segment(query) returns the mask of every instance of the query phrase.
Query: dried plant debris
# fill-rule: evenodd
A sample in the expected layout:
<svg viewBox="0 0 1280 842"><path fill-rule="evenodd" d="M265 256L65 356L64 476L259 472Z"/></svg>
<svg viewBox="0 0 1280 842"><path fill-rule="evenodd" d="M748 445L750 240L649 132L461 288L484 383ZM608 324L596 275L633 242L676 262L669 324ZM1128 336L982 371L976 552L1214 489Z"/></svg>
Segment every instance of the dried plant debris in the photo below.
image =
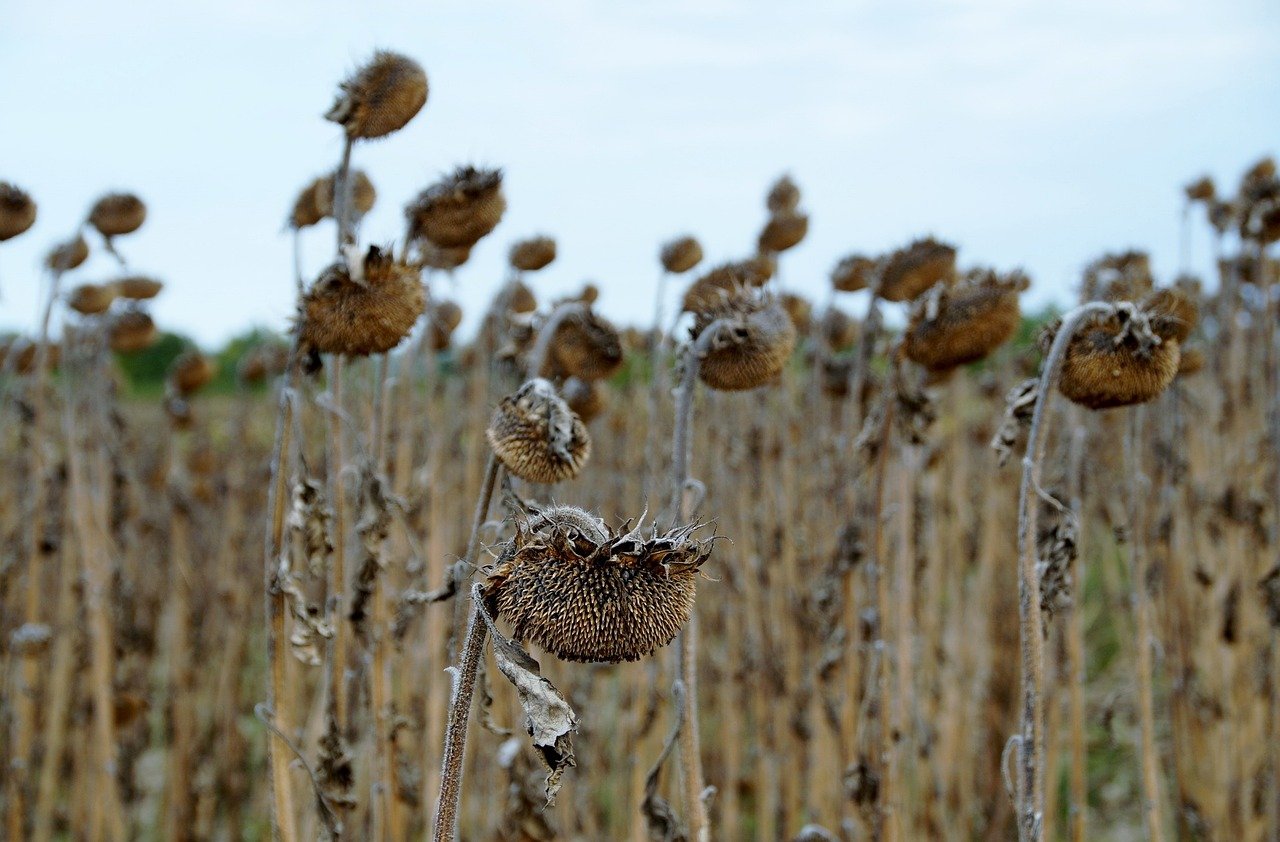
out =
<svg viewBox="0 0 1280 842"><path fill-rule="evenodd" d="M578 718L565 697L547 680L541 676L539 663L521 646L505 637L497 628L485 603L481 584L476 584L472 595L481 619L486 623L492 642L493 651L498 668L516 689L520 704L525 716L525 727L534 747L548 770L544 791L547 805L553 804L560 788L562 773L576 765L571 736L578 731Z"/></svg>
<svg viewBox="0 0 1280 842"><path fill-rule="evenodd" d="M996 451L998 463L1001 467L1005 466L1014 452L1025 439L1029 431L1035 405L1039 395L1039 378L1032 377L1024 379L1006 394L1005 409L1001 424L991 442L992 449Z"/></svg>

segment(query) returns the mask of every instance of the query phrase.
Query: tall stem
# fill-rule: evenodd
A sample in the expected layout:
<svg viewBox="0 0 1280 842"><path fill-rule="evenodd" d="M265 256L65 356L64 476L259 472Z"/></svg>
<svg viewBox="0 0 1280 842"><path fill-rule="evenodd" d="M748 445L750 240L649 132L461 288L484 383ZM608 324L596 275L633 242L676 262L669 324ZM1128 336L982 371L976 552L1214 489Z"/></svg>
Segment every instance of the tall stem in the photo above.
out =
<svg viewBox="0 0 1280 842"><path fill-rule="evenodd" d="M478 595L473 591L463 644L456 670L445 734L442 768L433 837L436 842L451 842L456 838L458 814L461 797L468 723L477 672L487 638L487 625L478 615ZM490 452L484 482L478 499L465 557L455 565L451 574L451 587L457 588L465 581L474 562L479 542L479 533L488 512L500 465L496 456Z"/></svg>
<svg viewBox="0 0 1280 842"><path fill-rule="evenodd" d="M433 834L434 842L452 842L456 838L458 817L461 798L468 724L478 669L487 639L487 624L479 617L478 594L473 594L463 647L455 676L446 729L440 789Z"/></svg>
<svg viewBox="0 0 1280 842"><path fill-rule="evenodd" d="M296 362L292 353L282 382L271 468L271 480L268 489L269 528L266 535L264 560L265 608L267 623L266 650L270 680L267 690L267 704L281 733L288 733L291 726L288 694L285 679L288 641L285 630L286 598L278 578L279 564L283 543L288 473L286 468L293 422L292 373ZM272 733L267 737L270 777L272 789L271 820L277 838L283 842L293 842L297 839L288 751Z"/></svg>
<svg viewBox="0 0 1280 842"><path fill-rule="evenodd" d="M1049 423L1045 409L1072 337L1086 318L1112 309L1110 304L1094 302L1081 305L1065 314L1043 366L1028 439L1019 494L1019 605L1022 701L1021 730L1017 744L1017 822L1020 842L1039 842L1043 839L1044 774L1043 694L1044 676L1043 621L1040 611L1040 590L1036 562L1036 544L1041 467L1046 449Z"/></svg>
<svg viewBox="0 0 1280 842"><path fill-rule="evenodd" d="M681 709L680 738L684 793L689 824L693 840L704 842L710 839L710 822L702 796L705 788L697 716L697 667L696 663L697 615L695 607L685 628L681 631L677 652L677 691L682 691L686 702ZM701 362L725 323L717 319L701 333L686 355L681 381L677 391L673 437L671 514L679 523L692 519L694 512L684 491L688 482L691 451L690 433L694 392Z"/></svg>
<svg viewBox="0 0 1280 842"><path fill-rule="evenodd" d="M1135 658L1141 742L1142 809L1148 842L1160 842L1163 836L1160 812L1159 767L1155 742L1154 719L1151 610L1145 549L1145 525L1141 517L1141 501L1146 501L1147 491L1139 453L1143 411L1142 406L1131 410L1125 451L1129 464L1127 468L1131 485L1129 520L1130 563L1137 637Z"/></svg>
<svg viewBox="0 0 1280 842"><path fill-rule="evenodd" d="M1087 784L1084 688L1085 676L1083 600L1085 579L1084 548L1084 535L1082 530L1077 539L1077 555L1071 572L1072 602L1066 618L1066 647L1069 696L1070 743L1069 820L1071 842L1087 842ZM1073 427L1069 453L1069 467L1070 505L1073 511L1082 512L1083 462L1087 431L1082 421L1080 408L1072 405L1069 415Z"/></svg>
<svg viewBox="0 0 1280 842"><path fill-rule="evenodd" d="M351 182L349 178L353 139L346 135L340 164L334 179L333 206L334 217L337 227L337 251L340 256L344 246L355 243L350 222L352 198Z"/></svg>

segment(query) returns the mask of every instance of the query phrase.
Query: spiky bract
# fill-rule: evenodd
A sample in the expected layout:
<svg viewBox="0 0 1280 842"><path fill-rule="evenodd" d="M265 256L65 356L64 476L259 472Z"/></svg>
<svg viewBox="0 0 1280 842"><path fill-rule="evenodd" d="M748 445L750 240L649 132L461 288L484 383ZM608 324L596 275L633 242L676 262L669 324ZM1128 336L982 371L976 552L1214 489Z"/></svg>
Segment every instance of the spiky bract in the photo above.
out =
<svg viewBox="0 0 1280 842"><path fill-rule="evenodd" d="M560 506L518 518L516 536L506 546L484 585L484 596L489 612L509 622L516 639L535 644L565 660L584 662L637 661L669 643L688 620L694 604L698 569L709 556L711 541L694 538L696 525L679 526L667 532L634 528L609 529L602 520L579 508Z"/></svg>

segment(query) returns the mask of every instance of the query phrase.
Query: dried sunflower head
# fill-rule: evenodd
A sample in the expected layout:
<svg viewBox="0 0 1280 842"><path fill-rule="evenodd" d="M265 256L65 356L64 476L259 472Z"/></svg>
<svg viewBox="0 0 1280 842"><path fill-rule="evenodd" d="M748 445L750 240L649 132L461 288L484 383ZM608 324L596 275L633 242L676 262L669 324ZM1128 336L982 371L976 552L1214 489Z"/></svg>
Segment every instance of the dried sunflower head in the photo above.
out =
<svg viewBox="0 0 1280 842"><path fill-rule="evenodd" d="M724 263L714 267L698 278L686 291L682 306L685 312L695 312L714 306L743 288L763 286L772 276L776 268L771 258L758 256L744 260Z"/></svg>
<svg viewBox="0 0 1280 842"><path fill-rule="evenodd" d="M766 197L766 206L771 214L780 214L794 211L798 206L802 195L798 187L788 174L784 174L772 185Z"/></svg>
<svg viewBox="0 0 1280 842"><path fill-rule="evenodd" d="M793 293L781 293L778 300L786 312L799 336L807 335L812 319L812 305L809 300L800 295Z"/></svg>
<svg viewBox="0 0 1280 842"><path fill-rule="evenodd" d="M1193 202L1198 201L1206 202L1211 201L1216 198L1216 189L1214 181L1211 177L1206 175L1199 178L1184 187L1184 192L1188 200Z"/></svg>
<svg viewBox="0 0 1280 842"><path fill-rule="evenodd" d="M1186 340L1198 322L1198 308L1194 299L1176 287L1168 287L1154 291L1142 301L1141 308L1150 320L1152 331L1163 340L1172 340L1181 344Z"/></svg>
<svg viewBox="0 0 1280 842"><path fill-rule="evenodd" d="M569 377L562 386L561 392L570 409L585 423L589 423L604 412L608 405L607 390L596 381L585 380L577 377Z"/></svg>
<svg viewBox="0 0 1280 842"><path fill-rule="evenodd" d="M20 375L31 374L35 369L38 348L36 343L24 337L0 337L0 369L8 369ZM60 363L61 347L56 343L46 344L45 367L47 371L54 371Z"/></svg>
<svg viewBox="0 0 1280 842"><path fill-rule="evenodd" d="M1107 254L1086 266L1082 300L1128 301L1137 302L1150 292L1154 284L1149 255L1144 252L1132 250L1124 252Z"/></svg>
<svg viewBox="0 0 1280 842"><path fill-rule="evenodd" d="M1179 364L1177 375L1179 377L1194 375L1202 370L1206 362L1205 354L1200 347L1191 346L1181 348Z"/></svg>
<svg viewBox="0 0 1280 842"><path fill-rule="evenodd" d="M237 378L243 383L252 385L262 383L268 378L282 373L288 365L289 351L284 347L274 343L264 343L255 346L243 356L237 368Z"/></svg>
<svg viewBox="0 0 1280 842"><path fill-rule="evenodd" d="M197 351L187 351L176 358L169 368L167 380L172 389L181 397L189 397L212 381L217 372L216 364L210 359Z"/></svg>
<svg viewBox="0 0 1280 842"><path fill-rule="evenodd" d="M16 237L31 228L37 217L37 207L30 195L11 183L0 181L0 242Z"/></svg>
<svg viewBox="0 0 1280 842"><path fill-rule="evenodd" d="M472 246L496 227L508 206L502 191L502 174L500 170L477 169L471 166L461 166L439 182L420 193L405 209L409 240L426 239L442 247Z"/></svg>
<svg viewBox="0 0 1280 842"><path fill-rule="evenodd" d="M844 292L856 292L869 286L873 272L877 265L875 260L864 255L854 254L841 259L832 270L830 277L833 288L837 291Z"/></svg>
<svg viewBox="0 0 1280 842"><path fill-rule="evenodd" d="M701 245L694 237L685 235L670 241L661 248L659 256L662 265L665 271L675 274L683 273L690 270L700 263L703 257L703 251Z"/></svg>
<svg viewBox="0 0 1280 842"><path fill-rule="evenodd" d="M612 376L621 366L624 360L620 335L616 327L587 305L570 314L561 321L550 343L548 357L540 376L547 376L554 372L589 380L598 380Z"/></svg>
<svg viewBox="0 0 1280 842"><path fill-rule="evenodd" d="M809 221L807 214L793 210L773 214L758 237L758 248L764 253L779 253L792 248L802 242L808 231Z"/></svg>
<svg viewBox="0 0 1280 842"><path fill-rule="evenodd" d="M163 282L153 278L139 275L122 277L114 282L119 298L136 301L151 299L157 296L163 289Z"/></svg>
<svg viewBox="0 0 1280 842"><path fill-rule="evenodd" d="M68 241L57 246L48 253L45 262L46 267L56 272L68 271L77 268L85 262L89 255L89 248L87 242L82 235L77 235L75 239Z"/></svg>
<svg viewBox="0 0 1280 842"><path fill-rule="evenodd" d="M984 358L1013 335L1021 321L1018 294L1028 286L1027 277L1018 271L1003 277L992 271L978 270L953 286L939 284L913 302L909 323L903 338L903 350L908 358L934 372L943 372Z"/></svg>
<svg viewBox="0 0 1280 842"><path fill-rule="evenodd" d="M352 170L348 173L352 206L349 215L351 221L358 222L376 205L377 191L370 179L362 170ZM322 218L333 217L335 210L336 173L332 173L315 181L313 192L315 207Z"/></svg>
<svg viewBox="0 0 1280 842"><path fill-rule="evenodd" d="M96 315L105 312L118 297L118 288L113 284L93 284L87 283L76 286L67 296L67 305L73 310L83 315Z"/></svg>
<svg viewBox="0 0 1280 842"><path fill-rule="evenodd" d="M108 331L108 340L112 350L118 352L132 352L151 347L158 335L155 323L147 313L136 309L128 309L113 316Z"/></svg>
<svg viewBox="0 0 1280 842"><path fill-rule="evenodd" d="M1149 315L1133 305L1122 303L1109 313L1094 317L1080 327L1068 345L1058 384L1062 394L1074 402L1092 409L1112 408L1147 402L1159 395L1176 376L1180 361L1180 346L1175 338L1165 339L1155 333Z"/></svg>
<svg viewBox="0 0 1280 842"><path fill-rule="evenodd" d="M296 230L312 226L320 222L326 216L319 208L317 197L317 191L324 178L316 178L311 181L299 192L289 216L288 226Z"/></svg>
<svg viewBox="0 0 1280 842"><path fill-rule="evenodd" d="M521 314L534 313L537 309L537 299L531 289L521 281L517 280L511 283L506 293L507 309L514 313Z"/></svg>
<svg viewBox="0 0 1280 842"><path fill-rule="evenodd" d="M555 260L557 252L556 241L550 237L544 236L538 236L516 242L511 248L509 254L509 261L511 266L520 271L539 271Z"/></svg>
<svg viewBox="0 0 1280 842"><path fill-rule="evenodd" d="M898 302L913 300L938 282L951 282L955 273L956 247L927 236L893 252L881 261L878 269L880 277L879 296L885 300Z"/></svg>
<svg viewBox="0 0 1280 842"><path fill-rule="evenodd" d="M342 125L348 137L354 139L371 139L386 136L402 128L420 111L428 98L428 81L424 69L411 58L389 51L377 51L371 60L340 84L340 92L334 104L325 115L325 119Z"/></svg>
<svg viewBox="0 0 1280 842"><path fill-rule="evenodd" d="M131 233L139 229L145 221L147 210L145 205L138 196L128 193L111 193L99 198L90 211L88 221L99 233L108 238Z"/></svg>
<svg viewBox="0 0 1280 842"><path fill-rule="evenodd" d="M356 273L346 262L338 262L326 268L303 296L297 329L300 345L305 351L360 356L383 353L395 347L410 332L425 306L425 294L417 269L395 259L390 252L374 246L369 248Z"/></svg>
<svg viewBox="0 0 1280 842"><path fill-rule="evenodd" d="M417 240L412 243L413 251L412 264L419 267L448 272L452 272L466 263L470 258L472 251L472 246L448 247L440 247L427 240Z"/></svg>
<svg viewBox="0 0 1280 842"><path fill-rule="evenodd" d="M668 644L685 624L693 608L698 570L710 553L711 541L694 538L696 525L679 526L665 533L639 527L610 530L600 518L575 507L561 506L518 517L516 537L507 543L483 586L484 603L493 616L507 619L517 640L530 642L567 661L612 663L637 660Z"/></svg>
<svg viewBox="0 0 1280 842"><path fill-rule="evenodd" d="M591 439L583 422L574 414L549 381L535 378L525 383L517 392L503 399L495 411L486 432L487 438L497 457L511 474L526 481L551 484L571 479L577 475L591 454Z"/></svg>
<svg viewBox="0 0 1280 842"><path fill-rule="evenodd" d="M444 300L433 303L429 311L430 343L432 350L437 351L445 350L449 345L452 335L461 322L463 315L461 307L455 302Z"/></svg>
<svg viewBox="0 0 1280 842"><path fill-rule="evenodd" d="M832 350L839 351L845 350L851 347L857 342L859 334L859 325L855 320L842 310L835 307L830 307L823 313L820 324L820 328L823 339Z"/></svg>
<svg viewBox="0 0 1280 842"><path fill-rule="evenodd" d="M743 289L738 294L724 299L718 304L697 313L691 333L695 340L716 321L721 322L715 338L701 362L698 375L706 385L717 390L732 391L754 389L770 381L780 373L794 350L797 334L785 310L773 295Z"/></svg>

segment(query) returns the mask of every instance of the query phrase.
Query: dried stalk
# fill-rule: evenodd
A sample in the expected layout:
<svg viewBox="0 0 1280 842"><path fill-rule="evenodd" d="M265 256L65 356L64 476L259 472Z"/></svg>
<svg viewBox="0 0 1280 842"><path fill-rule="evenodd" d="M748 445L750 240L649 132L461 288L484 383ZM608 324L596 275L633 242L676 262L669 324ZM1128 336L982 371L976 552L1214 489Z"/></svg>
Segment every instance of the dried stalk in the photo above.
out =
<svg viewBox="0 0 1280 842"><path fill-rule="evenodd" d="M1131 486L1129 494L1129 548L1131 585L1136 624L1136 643L1135 662L1139 716L1142 795L1142 811L1148 842L1160 842L1163 836L1160 806L1159 767L1155 740L1152 651L1154 643L1151 615L1151 606L1145 548L1145 525L1141 517L1141 501L1146 501L1147 483L1138 449L1141 438L1143 407L1131 409L1125 447L1128 474Z"/></svg>
<svg viewBox="0 0 1280 842"><path fill-rule="evenodd" d="M1046 448L1049 423L1045 410L1068 346L1077 329L1089 316L1109 311L1112 305L1094 302L1081 305L1066 313L1043 365L1027 443L1019 495L1019 619L1020 623L1022 719L1020 732L1016 739L1018 771L1016 777L1017 824L1020 842L1040 842L1043 837L1043 822L1045 771L1043 767L1044 747L1044 683L1043 620L1040 610L1040 590L1036 562L1037 527L1042 465Z"/></svg>
<svg viewBox="0 0 1280 842"><path fill-rule="evenodd" d="M688 702L682 706L680 733L681 761L685 806L691 833L697 842L707 842L712 836L707 808L697 715L697 611L695 606L685 627L680 633L677 648L677 689ZM677 388L673 440L671 517L677 522L687 522L694 517L697 500L686 494L692 445L690 434L694 393L701 362L727 323L717 319L703 331L684 356L682 378Z"/></svg>

